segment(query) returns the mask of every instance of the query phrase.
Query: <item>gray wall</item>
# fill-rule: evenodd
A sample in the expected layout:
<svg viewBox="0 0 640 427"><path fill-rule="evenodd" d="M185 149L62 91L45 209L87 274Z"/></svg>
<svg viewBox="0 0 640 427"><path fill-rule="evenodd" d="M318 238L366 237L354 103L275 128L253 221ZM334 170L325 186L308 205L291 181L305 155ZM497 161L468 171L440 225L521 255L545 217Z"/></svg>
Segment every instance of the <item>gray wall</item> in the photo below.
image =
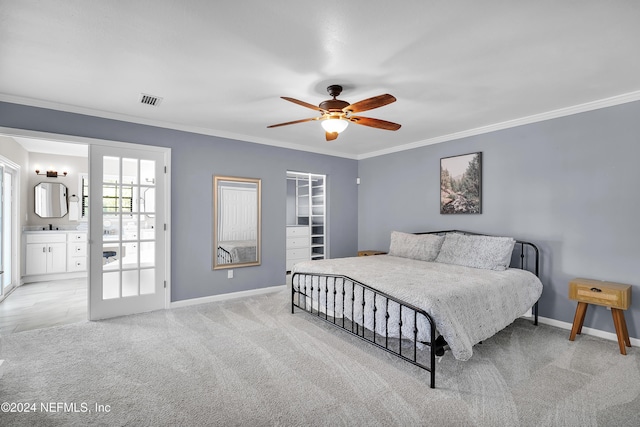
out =
<svg viewBox="0 0 640 427"><path fill-rule="evenodd" d="M512 236L537 243L542 252L542 281L545 286L540 305L541 316L572 323L576 303L567 299L568 281L576 276L633 284L634 301L625 316L631 337L640 337L640 199L640 101L608 108L368 159L359 161L359 249L388 250L391 230L410 232L445 229L458 229ZM483 152L482 215L439 215L439 158L478 151ZM587 313L584 326L615 332L610 312L602 307L591 306Z"/></svg>
<svg viewBox="0 0 640 427"><path fill-rule="evenodd" d="M84 137L168 147L172 148L172 235L172 301L201 297L285 284L286 170L298 170L328 175L329 250L332 257L350 256L357 252L357 161L353 160L226 139L125 122L8 103L0 103L0 126ZM262 178L262 266L235 269L233 279L227 279L227 271L212 271L212 178L214 174Z"/></svg>
<svg viewBox="0 0 640 427"><path fill-rule="evenodd" d="M296 181L289 179L287 181L287 191L286 198L287 196L286 217L286 225L297 225L296 208Z"/></svg>

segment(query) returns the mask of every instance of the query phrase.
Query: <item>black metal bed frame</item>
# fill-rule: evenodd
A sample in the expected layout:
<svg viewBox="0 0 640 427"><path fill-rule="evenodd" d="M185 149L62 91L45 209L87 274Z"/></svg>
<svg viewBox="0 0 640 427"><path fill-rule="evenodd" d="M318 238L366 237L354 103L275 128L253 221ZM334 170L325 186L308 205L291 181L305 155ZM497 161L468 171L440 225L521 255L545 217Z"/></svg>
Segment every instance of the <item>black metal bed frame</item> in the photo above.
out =
<svg viewBox="0 0 640 427"><path fill-rule="evenodd" d="M230 252L219 246L218 246L217 250L217 254L218 264L228 264L232 263L232 256Z"/></svg>
<svg viewBox="0 0 640 427"><path fill-rule="evenodd" d="M429 372L430 376L430 387L435 389L435 369L436 355L443 355L446 342L441 336L436 336L436 327L433 319L426 311L344 275L297 272L292 275L292 290L291 311L293 315L297 307L363 340ZM539 277L539 250L533 243L517 240L514 249L516 261L512 258L511 267L527 270ZM398 324L399 330L398 338L389 337L389 301L399 306ZM386 311L384 315L385 323L383 337L376 333L376 322L378 307L377 301L383 301ZM362 314L360 319L346 319L345 310L351 304L351 316L355 317L356 292L362 296ZM403 320L408 318L413 318L412 338L409 343L403 336L407 337L403 330ZM418 324L428 324L430 331L428 342L418 340ZM453 232L471 235L484 235L477 233L455 230L415 233L416 234L436 234L440 235ZM365 328L365 313L373 317L373 331ZM538 325L538 301L533 305L534 325ZM374 303L367 305L365 295L368 291ZM430 350L427 358L422 349L424 345ZM342 316L336 318L336 307L341 310ZM324 310L322 310L322 297L324 292ZM313 278L317 278L315 287ZM515 251L519 246L519 254ZM331 298L332 306L328 305ZM532 259L533 266L529 267Z"/></svg>

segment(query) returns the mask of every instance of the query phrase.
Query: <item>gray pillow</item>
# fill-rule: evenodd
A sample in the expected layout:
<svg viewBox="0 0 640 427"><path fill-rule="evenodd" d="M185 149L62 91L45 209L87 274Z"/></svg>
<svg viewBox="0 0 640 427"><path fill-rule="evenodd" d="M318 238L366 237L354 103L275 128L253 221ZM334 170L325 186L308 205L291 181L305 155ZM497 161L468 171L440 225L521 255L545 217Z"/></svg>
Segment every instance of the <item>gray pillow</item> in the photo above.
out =
<svg viewBox="0 0 640 427"><path fill-rule="evenodd" d="M389 251L389 255L425 261L434 261L436 258L444 240L444 236L430 235L431 234L418 235L394 231L391 234L391 242Z"/></svg>
<svg viewBox="0 0 640 427"><path fill-rule="evenodd" d="M437 262L464 266L483 269L498 270L506 270L510 265L512 253L515 243L514 239L507 237L465 235L456 233L450 233L446 235L439 253L435 261Z"/></svg>

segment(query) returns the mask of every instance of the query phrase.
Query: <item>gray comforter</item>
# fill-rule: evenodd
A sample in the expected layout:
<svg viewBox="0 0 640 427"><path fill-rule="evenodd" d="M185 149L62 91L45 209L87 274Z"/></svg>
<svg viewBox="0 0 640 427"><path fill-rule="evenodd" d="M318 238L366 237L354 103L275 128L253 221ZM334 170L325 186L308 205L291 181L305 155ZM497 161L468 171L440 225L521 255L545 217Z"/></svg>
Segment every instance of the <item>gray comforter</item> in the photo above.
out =
<svg viewBox="0 0 640 427"><path fill-rule="evenodd" d="M257 260L256 249L256 240L239 240L237 241L225 241L219 242L219 246L226 250L230 254L232 263L241 263L254 262Z"/></svg>
<svg viewBox="0 0 640 427"><path fill-rule="evenodd" d="M492 336L510 324L532 307L542 293L542 284L537 276L527 271L516 269L501 271L488 270L383 255L377 256L346 258L312 261L299 263L294 266L293 273L302 272L344 275L424 310L433 317L438 331L447 341L456 360L468 360L473 354L473 345ZM381 297L376 298L375 322L372 310L369 315L367 309L362 323L362 292L356 292L353 310L351 305L350 284L320 280L320 305L314 293L314 309L328 307L331 316L348 318L372 330L384 335L388 326L389 336L413 338L413 318L403 313L402 326L398 323L399 307L395 304L389 303L390 322L385 322L386 303ZM419 341L428 341L430 332L427 321L418 319ZM366 307L373 307L373 294L365 291ZM342 308L342 286L344 286L348 303ZM337 288L338 294L334 305L333 296L333 287ZM301 285L297 276L293 284L296 290ZM313 283L317 293L317 278ZM324 292L325 286L329 286L329 293ZM307 277L307 287L312 283Z"/></svg>

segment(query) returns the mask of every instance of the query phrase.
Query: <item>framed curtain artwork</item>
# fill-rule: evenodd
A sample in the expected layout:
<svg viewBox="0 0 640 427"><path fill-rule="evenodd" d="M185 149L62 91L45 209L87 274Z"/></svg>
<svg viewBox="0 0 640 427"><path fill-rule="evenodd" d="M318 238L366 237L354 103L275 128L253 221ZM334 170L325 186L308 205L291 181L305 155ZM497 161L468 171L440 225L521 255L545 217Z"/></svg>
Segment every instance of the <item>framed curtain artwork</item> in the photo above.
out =
<svg viewBox="0 0 640 427"><path fill-rule="evenodd" d="M443 158L440 161L440 181L441 191L440 214L481 214L481 189L482 167L482 152L467 154Z"/></svg>

